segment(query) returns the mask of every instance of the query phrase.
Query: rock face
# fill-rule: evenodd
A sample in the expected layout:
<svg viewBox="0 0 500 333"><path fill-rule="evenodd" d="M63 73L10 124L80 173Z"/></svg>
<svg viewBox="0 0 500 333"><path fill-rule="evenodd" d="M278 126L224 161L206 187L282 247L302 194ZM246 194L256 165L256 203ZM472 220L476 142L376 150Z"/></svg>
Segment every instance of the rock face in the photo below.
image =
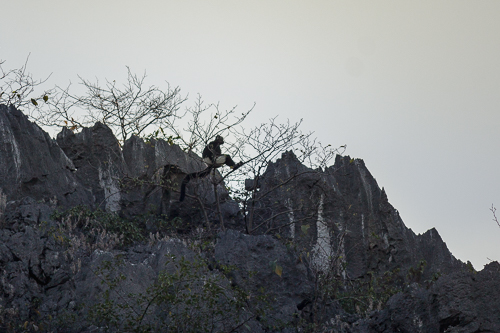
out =
<svg viewBox="0 0 500 333"><path fill-rule="evenodd" d="M261 288L270 291L273 301L273 319L278 322L293 322L298 313L298 306L309 299L314 291L314 284L305 264L299 260L293 251L287 251L286 247L270 236L249 236L233 230L229 230L221 234L216 244L214 257L217 262L224 265L229 265L236 268L230 277L236 285L251 287L251 294L258 295ZM274 264L282 268L281 277L273 268Z"/></svg>
<svg viewBox="0 0 500 333"><path fill-rule="evenodd" d="M182 204L178 200L180 184L186 174L203 170L206 166L199 157L192 153L187 155L178 145L171 145L163 140L151 140L147 142L140 138L133 136L124 143L123 152L127 172L122 179L121 194L121 213L127 216L141 215L147 212L168 216L172 219L176 218L181 219L188 225L196 225L205 218L204 213L199 208L199 202L188 197ZM187 187L187 194L197 193L205 206L208 219L214 223L219 219L214 212L214 207L216 200L213 189L213 185L209 178L191 181ZM234 201L230 200L225 186L219 185L217 189L222 201L221 208L224 219L228 221L235 219L238 212L238 208Z"/></svg>
<svg viewBox="0 0 500 333"><path fill-rule="evenodd" d="M178 185L184 175L205 168L199 158L161 140L146 141L133 136L121 146L107 126L99 123L76 134L64 128L55 141L14 107L0 106L0 331L85 332L121 331L138 327L155 331L174 326L180 331L288 332L500 332L500 264L493 262L478 272L454 258L434 228L419 236L406 227L398 213L361 160L338 156L334 165L324 170L313 170L303 166L290 151L270 165L261 179L248 181L248 191L257 186L252 211L242 212L221 184L218 189L226 230L213 231L221 227L212 183L209 178L189 183L187 201L178 203ZM161 224L181 220L181 225L162 229ZM242 232L251 217L253 230L251 235ZM80 205L88 207L90 214L72 207ZM97 207L108 213L95 214ZM203 317L211 321L197 321Z"/></svg>
<svg viewBox="0 0 500 333"><path fill-rule="evenodd" d="M385 272L397 269L405 271L425 260L426 266L422 279L427 279L436 273L448 273L463 267L463 263L454 258L434 228L421 235L417 235L405 226L398 212L388 201L385 191L379 187L362 160L337 156L335 164L324 171L309 169L300 163L292 152L284 153L282 158L271 164L261 179L259 193L267 194L260 202L261 208L256 210L255 214L258 218L256 224L269 218L269 215L289 211L290 213L274 218L268 228L282 227L276 230L292 239L303 239L303 225L308 231L308 237L304 244L313 254L313 260L320 268L330 256L341 255L345 264L344 277L352 279L366 276L368 272Z"/></svg>
<svg viewBox="0 0 500 333"><path fill-rule="evenodd" d="M154 211L157 213L168 214L171 209L171 202L178 197L170 191L164 189L160 189L153 184L162 184L166 186L179 188L182 177L186 174L198 171L204 168L204 164L194 156L190 156L182 151L179 146L167 144L164 140L152 140L146 143L143 139L133 136L125 142L123 148L123 154L128 170L127 176L140 181L132 184L130 181L123 192L123 207L128 215L140 214L147 211Z"/></svg>
<svg viewBox="0 0 500 333"><path fill-rule="evenodd" d="M499 313L500 309L500 301L497 296L500 292L500 266L497 261L489 264L480 272L471 272L461 271L452 273L441 278L428 289L422 287L417 284L411 285L404 293L400 293L392 297L384 310L372 313L369 317L348 324L340 320L332 320L329 327L337 332L414 332L418 333L435 332L500 332L500 326Z"/></svg>
<svg viewBox="0 0 500 333"><path fill-rule="evenodd" d="M37 200L57 200L60 205L75 205L82 201L78 194L78 184L73 172L76 168L72 162L48 134L35 124L30 122L24 114L11 106L0 105L0 187L9 200L14 200L29 196Z"/></svg>
<svg viewBox="0 0 500 333"><path fill-rule="evenodd" d="M57 200L58 206L69 207L80 205L86 205L112 212L123 211L130 215L145 212L153 206L158 213L169 214L171 209L179 210L170 203L177 200L177 185L185 174L202 170L205 166L197 156L184 153L178 146L170 145L162 140L153 140L147 143L134 136L127 140L122 149L110 129L105 125L97 123L91 128L84 128L77 134L65 127L57 136L57 142L50 138L48 134L35 124L29 121L25 115L11 106L0 105L0 182L0 186L8 200L16 200L28 196L38 200ZM200 185L202 189L211 187L208 181L190 183L191 188ZM208 203L216 201L211 191L206 191L203 200ZM227 196L227 191L222 187L218 188L222 196ZM126 179L134 179L135 184L127 183ZM174 190L164 190L170 186Z"/></svg>
<svg viewBox="0 0 500 333"><path fill-rule="evenodd" d="M71 130L64 128L57 136L57 143L74 164L76 168L75 175L79 184L85 192L88 199L92 204L92 206L101 207L111 212L116 212L120 210L120 206L121 194L119 181L127 171L121 150L118 143L111 130L106 126L100 123L96 123L92 128L83 128L80 133L74 134Z"/></svg>

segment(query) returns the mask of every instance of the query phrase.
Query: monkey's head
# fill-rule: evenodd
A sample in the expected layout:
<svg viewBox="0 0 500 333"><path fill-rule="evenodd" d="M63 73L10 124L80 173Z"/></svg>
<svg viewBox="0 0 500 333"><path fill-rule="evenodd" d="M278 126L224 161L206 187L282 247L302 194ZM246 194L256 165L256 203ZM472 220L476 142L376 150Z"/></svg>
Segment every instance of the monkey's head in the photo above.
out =
<svg viewBox="0 0 500 333"><path fill-rule="evenodd" d="M224 144L224 140L222 136L218 135L217 135L215 139L215 142L219 144Z"/></svg>

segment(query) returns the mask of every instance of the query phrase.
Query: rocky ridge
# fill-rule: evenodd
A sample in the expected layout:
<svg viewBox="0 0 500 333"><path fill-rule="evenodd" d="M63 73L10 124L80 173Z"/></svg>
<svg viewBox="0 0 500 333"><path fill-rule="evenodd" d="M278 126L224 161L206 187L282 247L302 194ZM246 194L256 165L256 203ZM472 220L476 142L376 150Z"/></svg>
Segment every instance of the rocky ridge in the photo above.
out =
<svg viewBox="0 0 500 333"><path fill-rule="evenodd" d="M312 170L302 165L290 151L270 165L258 185L254 224L261 225L252 236L245 234L244 215L220 185L223 217L229 230L218 233L208 246L182 240L182 234L203 234L207 227L203 221L206 213L212 227L218 223L212 185L208 180L191 184L190 191L198 191L205 210L193 199L179 204L175 187L183 176L202 167L199 158L161 140L146 141L136 137L129 138L121 147L109 128L99 123L78 133L63 128L55 140L13 107L0 105L0 193L5 199L0 229L0 329L10 331L103 332L109 323L96 319L95 309L103 309L102 305L123 303L123 294L146 295L154 284L182 267L180 257L192 262L201 260L210 264L194 270L205 279L214 278L226 290L244 289L250 303L244 311L224 308L232 317L219 322L233 325L233 331L293 332L299 329L321 332L499 332L500 325L500 265L494 261L479 272L454 258L434 228L419 236L406 227L398 213L361 160L338 156L334 165L324 170ZM120 260L112 269L126 277L116 293L110 292L107 304L102 298L112 287L104 281L106 264ZM167 302L151 305L140 323L154 326L164 315ZM150 236L124 244L124 226L137 227ZM162 234L160 219L183 221L176 229L180 234ZM106 219L79 211L75 216L62 213L77 206L102 210ZM333 295L321 288L321 277L333 269L331 277L337 284ZM263 290L267 295L265 316L258 312L259 302L252 303ZM119 229L88 227L112 222L119 215ZM229 328L214 324L212 331L223 331ZM193 291L205 290L197 284ZM219 306L229 306L220 299ZM208 307L203 303L200 314ZM361 297L367 302L354 302Z"/></svg>

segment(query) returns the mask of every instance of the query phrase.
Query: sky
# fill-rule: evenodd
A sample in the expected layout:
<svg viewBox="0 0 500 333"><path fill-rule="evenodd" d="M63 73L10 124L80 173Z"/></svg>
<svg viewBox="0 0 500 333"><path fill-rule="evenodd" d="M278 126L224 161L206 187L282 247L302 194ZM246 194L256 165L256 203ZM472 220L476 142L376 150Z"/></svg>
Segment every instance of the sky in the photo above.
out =
<svg viewBox="0 0 500 333"><path fill-rule="evenodd" d="M85 0L15 0L1 4L0 35L0 59L5 60L4 68L19 68L30 54L28 69L35 77L50 77L46 84L65 86L70 82L77 83L79 78L124 81L128 65L134 73L148 72L147 82L161 86L167 81L193 99L199 92L207 102L219 102L222 108L228 109L236 105L243 111L256 105L248 122L250 127L278 114L280 120L303 121L303 130L312 131L324 143L336 146L347 145L346 154L363 160L409 228L418 234L435 227L454 255L464 261L470 260L477 270L492 260L500 260L500 227L492 220L491 205L500 206L500 158L498 150L500 137L500 1L426 0L419 1L256 0L249 1L211 0Z"/></svg>

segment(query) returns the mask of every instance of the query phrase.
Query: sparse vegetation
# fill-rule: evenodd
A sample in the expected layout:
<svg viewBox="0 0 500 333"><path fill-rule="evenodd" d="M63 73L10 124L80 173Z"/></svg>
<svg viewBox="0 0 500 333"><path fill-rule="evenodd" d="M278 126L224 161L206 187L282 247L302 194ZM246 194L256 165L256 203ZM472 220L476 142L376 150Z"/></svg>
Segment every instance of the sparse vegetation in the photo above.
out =
<svg viewBox="0 0 500 333"><path fill-rule="evenodd" d="M127 277L120 273L120 268L124 263L119 257L112 261L105 261L95 273L100 279L105 288L102 301L93 306L89 312L90 319L98 326L112 331L129 332L232 332L241 328L251 332L250 322L258 317L264 319L268 304L265 295L251 296L241 288L231 285L225 276L231 272L231 268L218 265L219 271L210 271L204 259L200 255L190 259L184 257L178 258L170 256L165 264L165 269L158 277L157 281L147 288L146 292L142 294L125 294L121 288Z"/></svg>
<svg viewBox="0 0 500 333"><path fill-rule="evenodd" d="M116 214L105 212L101 210L92 210L85 206L77 206L63 212L54 214L52 217L60 222L59 226L64 233L71 233L77 230L81 230L86 236L88 243L95 244L113 240L112 242L115 246L119 245L122 246L129 245L135 242L143 241L145 238L145 233L138 221L121 218Z"/></svg>

